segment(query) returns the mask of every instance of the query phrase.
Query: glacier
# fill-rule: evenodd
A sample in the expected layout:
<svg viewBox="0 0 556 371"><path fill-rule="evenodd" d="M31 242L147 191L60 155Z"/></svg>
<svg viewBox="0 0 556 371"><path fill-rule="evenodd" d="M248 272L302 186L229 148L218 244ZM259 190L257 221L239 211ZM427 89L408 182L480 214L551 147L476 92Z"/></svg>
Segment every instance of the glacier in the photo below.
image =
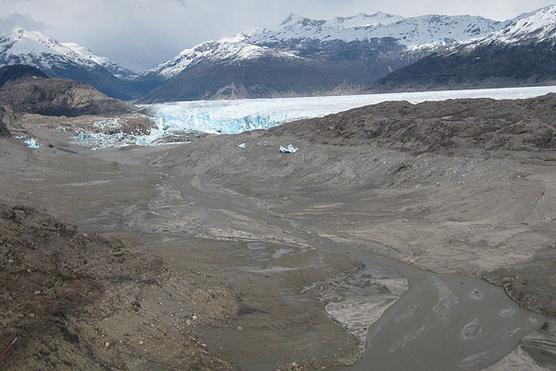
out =
<svg viewBox="0 0 556 371"><path fill-rule="evenodd" d="M450 99L475 98L510 99L524 99L543 95L556 91L556 86L537 87L465 90L421 92L317 97L231 100L223 101L199 101L166 103L143 106L155 120L158 128L154 136L175 132L200 132L214 134L237 134L242 132L269 128L296 120L321 117L368 105L389 101L407 101L414 104L429 101L440 101Z"/></svg>
<svg viewBox="0 0 556 371"><path fill-rule="evenodd" d="M291 98L228 100L212 101L197 101L164 103L138 106L153 118L157 126L148 135L139 136L118 132L113 134L97 133L81 131L75 133L74 140L82 145L93 148L121 147L133 145L146 146L169 144L165 138L170 138L176 134L193 133L224 134L236 134L248 131L266 129L297 120L321 117L368 105L376 104L387 101L407 101L414 104L429 101L439 101L451 99L478 98L505 99L526 99L556 92L556 86L537 87L440 91L359 95L347 96L334 96ZM118 120L107 120L96 123L96 127L118 127Z"/></svg>

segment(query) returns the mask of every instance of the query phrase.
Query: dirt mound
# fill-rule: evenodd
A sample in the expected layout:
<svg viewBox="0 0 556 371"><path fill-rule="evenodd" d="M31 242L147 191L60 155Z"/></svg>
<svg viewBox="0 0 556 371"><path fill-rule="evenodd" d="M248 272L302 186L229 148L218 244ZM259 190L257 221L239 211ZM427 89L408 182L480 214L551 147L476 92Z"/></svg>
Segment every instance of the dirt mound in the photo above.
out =
<svg viewBox="0 0 556 371"><path fill-rule="evenodd" d="M69 80L44 78L26 78L14 81L5 85L0 88L0 102L8 103L18 112L32 113L50 116L66 116L71 117L85 115L107 115L132 113L136 109L131 105L108 97L88 85Z"/></svg>
<svg viewBox="0 0 556 371"><path fill-rule="evenodd" d="M0 137L7 137L11 136L10 132L9 132L4 123L3 123L0 118Z"/></svg>
<svg viewBox="0 0 556 371"><path fill-rule="evenodd" d="M25 207L10 207L0 204L0 281L0 365L1 369L58 369L63 366L68 369L151 369L155 368L202 369L226 369L227 363L208 353L193 334L197 314L204 309L192 307L191 297L206 304L204 310L210 310L213 318L230 314L235 310L232 299L226 292L215 289L205 292L193 287L185 280L172 274L160 259L130 253L121 242L83 234L76 229L46 215Z"/></svg>
<svg viewBox="0 0 556 371"><path fill-rule="evenodd" d="M8 128L9 127L14 124L14 122L16 119L15 115L13 111L9 106L0 104L0 137L10 137L11 134Z"/></svg>
<svg viewBox="0 0 556 371"><path fill-rule="evenodd" d="M11 134L7 128L6 125L3 120L3 107L0 106L0 137L10 137L11 135Z"/></svg>
<svg viewBox="0 0 556 371"><path fill-rule="evenodd" d="M556 269L556 252L554 252L556 242L552 247L543 252L542 257L537 257L514 266L497 270L484 275L485 279L499 286L503 286L507 293L514 301L518 302L521 306L540 313L544 313L552 316L556 316L556 280L552 278Z"/></svg>
<svg viewBox="0 0 556 371"><path fill-rule="evenodd" d="M317 119L299 121L269 130L268 135L291 135L307 139L315 142L342 145L357 145L369 143L376 143L390 148L408 151L413 153L434 152L446 153L458 150L474 149L487 150L510 150L514 151L552 149L556 148L556 120L556 94L550 94L542 97L524 100L508 100L474 99L452 100L440 102L428 102L415 105L407 102L387 102Z"/></svg>

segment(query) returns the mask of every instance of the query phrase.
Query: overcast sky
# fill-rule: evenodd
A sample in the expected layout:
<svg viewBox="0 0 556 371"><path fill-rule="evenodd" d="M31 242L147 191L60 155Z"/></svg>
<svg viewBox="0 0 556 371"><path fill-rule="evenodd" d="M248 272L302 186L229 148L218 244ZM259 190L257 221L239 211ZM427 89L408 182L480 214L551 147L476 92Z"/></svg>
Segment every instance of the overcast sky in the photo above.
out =
<svg viewBox="0 0 556 371"><path fill-rule="evenodd" d="M98 54L106 56L135 70L151 67L176 55L181 50L195 45L203 41L231 36L239 31L278 24L292 12L312 18L324 18L382 11L407 16L430 14L473 14L495 19L509 19L521 13L553 4L554 0L332 0L150 0L0 0L0 32L5 33L19 27L42 31L63 42L76 42L90 48Z"/></svg>

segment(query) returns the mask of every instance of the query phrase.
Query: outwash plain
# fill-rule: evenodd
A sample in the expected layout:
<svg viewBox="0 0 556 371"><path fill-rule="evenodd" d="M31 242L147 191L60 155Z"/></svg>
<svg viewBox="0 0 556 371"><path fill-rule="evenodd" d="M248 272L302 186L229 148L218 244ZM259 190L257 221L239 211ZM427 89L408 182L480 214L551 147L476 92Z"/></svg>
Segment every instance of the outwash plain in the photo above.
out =
<svg viewBox="0 0 556 371"><path fill-rule="evenodd" d="M94 150L74 142L74 131L104 119L119 118L126 132L149 131L150 119L131 107L96 100L93 111L80 112L70 100L75 117L49 116L33 113L29 102L0 110L0 358L1 369L241 370L551 370L556 366L556 94L525 100L472 99L422 103L387 102L321 118L293 122L268 130L232 135L189 135L186 143L144 147L132 146ZM29 149L18 138L35 137L41 148ZM299 150L294 154L281 154L278 148L291 143Z"/></svg>

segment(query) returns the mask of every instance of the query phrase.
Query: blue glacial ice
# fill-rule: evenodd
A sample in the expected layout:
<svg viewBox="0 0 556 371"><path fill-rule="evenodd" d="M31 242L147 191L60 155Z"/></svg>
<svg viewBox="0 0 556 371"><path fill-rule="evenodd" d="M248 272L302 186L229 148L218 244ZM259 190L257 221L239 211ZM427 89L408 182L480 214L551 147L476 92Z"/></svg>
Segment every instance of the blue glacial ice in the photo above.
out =
<svg viewBox="0 0 556 371"><path fill-rule="evenodd" d="M156 122L157 128L153 129L149 135L140 136L118 133L112 135L87 133L77 135L76 140L87 146L106 147L134 145L155 145L166 137L181 133L235 134L247 131L269 128L300 119L315 118L385 101L407 101L411 103L466 98L520 99L544 95L551 92L556 92L556 86L535 87L424 92L339 96L292 98L260 99L229 100L225 101L202 101L166 103L140 106L146 109ZM104 127L109 126L117 127L117 120L98 123Z"/></svg>
<svg viewBox="0 0 556 371"><path fill-rule="evenodd" d="M407 101L411 103L420 103L426 101L438 101L450 99L469 98L516 99L528 98L542 95L552 92L556 92L556 86L540 87L447 91L379 94L348 96L337 96L293 98L229 100L225 101L201 101L166 103L147 106L158 125L158 134L177 132L200 132L216 134L233 134L260 129L266 129L289 122L301 119L321 117L364 106L389 101Z"/></svg>

